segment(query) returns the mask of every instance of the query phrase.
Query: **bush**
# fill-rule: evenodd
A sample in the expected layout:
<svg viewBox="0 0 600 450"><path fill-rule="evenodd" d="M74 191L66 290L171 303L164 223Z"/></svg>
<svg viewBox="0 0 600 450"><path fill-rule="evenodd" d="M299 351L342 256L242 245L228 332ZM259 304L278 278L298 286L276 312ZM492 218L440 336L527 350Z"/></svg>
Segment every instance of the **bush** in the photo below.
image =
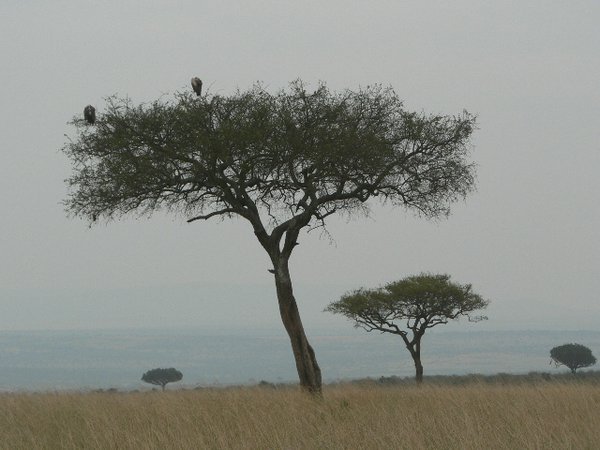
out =
<svg viewBox="0 0 600 450"><path fill-rule="evenodd" d="M596 363L596 359L593 355L590 349L583 345L571 343L572 344L565 344L551 349L550 355L556 366L564 365L570 369L573 374L575 374L577 369L591 366Z"/></svg>
<svg viewBox="0 0 600 450"><path fill-rule="evenodd" d="M145 382L156 385L161 385L163 392L167 383L174 382L180 381L183 377L182 373L174 368L163 369L161 368L157 368L148 371L144 373L141 379Z"/></svg>

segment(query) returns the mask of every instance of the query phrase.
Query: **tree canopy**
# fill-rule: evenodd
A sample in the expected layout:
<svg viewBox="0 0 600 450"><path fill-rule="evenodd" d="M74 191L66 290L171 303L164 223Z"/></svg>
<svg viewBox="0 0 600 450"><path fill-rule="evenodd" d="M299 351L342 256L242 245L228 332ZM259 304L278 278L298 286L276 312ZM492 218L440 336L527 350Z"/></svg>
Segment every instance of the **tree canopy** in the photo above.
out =
<svg viewBox="0 0 600 450"><path fill-rule="evenodd" d="M259 84L247 90L224 95L182 93L137 106L127 98L112 97L107 99L105 110L97 112L93 125L78 116L73 121L77 134L62 149L73 163L73 174L67 181L70 189L65 204L68 212L93 222L99 219L109 220L128 214L146 215L161 209L183 214L189 222L216 217L240 216L247 221L272 262L281 317L290 338L301 383L312 391L320 391L321 375L312 347L308 344L293 293L288 263L301 230L325 226L326 218L335 213L351 214L369 209L368 199L377 198L390 205L403 207L428 217L446 216L452 202L465 197L474 187L474 166L468 159L475 118L467 112L454 116L432 115L406 111L394 90L376 85L357 90L332 91L322 82L312 92L298 79L287 88L271 94Z"/></svg>
<svg viewBox="0 0 600 450"><path fill-rule="evenodd" d="M174 368L157 368L148 371L143 374L141 380L148 383L161 386L163 390L168 383L180 381L183 377L181 372Z"/></svg>
<svg viewBox="0 0 600 450"><path fill-rule="evenodd" d="M247 91L228 96L208 95L198 98L189 93L180 93L172 100L161 100L135 106L128 98L108 98L106 111L98 115L94 127L79 117L74 120L78 133L77 139L67 143L64 150L74 163L74 174L68 181L72 191L66 203L68 211L89 218L112 217L132 212L144 214L163 207L182 212L192 220L236 213L258 225L256 208L263 210L274 225L281 224L294 217L296 221L320 221L337 211L361 208L368 198L380 196L393 204L415 209L428 216L447 215L450 202L466 195L473 187L473 165L465 160L475 119L466 112L458 116L425 115L406 111L393 89L374 86L358 91L331 92L323 83L310 94L301 81L292 83L289 90L271 94L258 85Z"/></svg>
<svg viewBox="0 0 600 450"><path fill-rule="evenodd" d="M571 343L555 347L551 349L550 354L552 361L558 366L563 365L569 368L574 373L576 373L577 369L592 366L597 362L590 349L586 346L579 344Z"/></svg>
<svg viewBox="0 0 600 450"><path fill-rule="evenodd" d="M427 329L465 316L471 321L484 320L488 317L472 315L474 311L486 308L490 302L474 292L470 284L463 285L452 282L448 274L420 274L389 283L383 287L374 289L359 289L342 296L340 300L333 302L327 307L326 311L342 315L354 321L356 327L360 327L370 332L375 330L400 335L415 364L417 381L422 381L423 371L421 360L421 340Z"/></svg>
<svg viewBox="0 0 600 450"><path fill-rule="evenodd" d="M421 274L386 284L383 288L371 289L361 288L343 296L340 300L333 302L327 307L326 311L342 315L355 321L355 325L369 331L375 330L407 336L408 330L418 333L434 326L465 316L471 321L478 321L488 319L484 316L473 316L471 312L486 308L489 302L473 292L471 284L462 285L451 282L449 275Z"/></svg>

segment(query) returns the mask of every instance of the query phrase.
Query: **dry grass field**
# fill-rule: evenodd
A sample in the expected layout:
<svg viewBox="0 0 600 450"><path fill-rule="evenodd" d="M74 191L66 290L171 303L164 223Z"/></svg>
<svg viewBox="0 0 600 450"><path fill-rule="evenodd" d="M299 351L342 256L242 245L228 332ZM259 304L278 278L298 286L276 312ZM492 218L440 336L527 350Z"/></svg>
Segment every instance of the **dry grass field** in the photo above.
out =
<svg viewBox="0 0 600 450"><path fill-rule="evenodd" d="M311 398L294 388L231 388L130 393L26 393L0 395L0 449L310 449L600 449L600 386L595 383L540 382L535 384L514 384L510 385L474 383L463 386L433 385L420 388L415 386L347 385L327 386L322 400Z"/></svg>

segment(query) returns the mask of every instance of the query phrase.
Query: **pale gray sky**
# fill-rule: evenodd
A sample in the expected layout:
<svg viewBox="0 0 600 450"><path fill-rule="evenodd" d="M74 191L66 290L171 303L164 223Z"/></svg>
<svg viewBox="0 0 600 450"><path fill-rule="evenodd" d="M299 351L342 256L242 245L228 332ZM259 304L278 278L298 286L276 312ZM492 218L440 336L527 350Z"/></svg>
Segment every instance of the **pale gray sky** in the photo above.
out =
<svg viewBox="0 0 600 450"><path fill-rule="evenodd" d="M185 224L185 218L159 215L149 219L129 219L89 229L84 222L67 218L62 207L70 165L59 149L73 129L65 124L89 102L102 112L105 96L118 93L141 103L188 87L190 77L199 76L211 91L226 94L260 80L273 91L300 77L312 85L323 79L334 89L377 83L393 86L409 109L453 115L465 109L479 116L479 131L475 132L473 158L478 164L478 191L454 208L449 219L434 224L400 211L375 207L371 218L331 220L328 226L335 243L316 233L302 236L291 264L299 303L307 329L333 322L338 326L351 326L320 311L348 289L374 286L422 271L449 272L457 282L471 282L479 293L492 300L488 323L469 326L476 329L548 328L600 330L600 4L597 0L419 1L170 1L26 1L3 0L0 4L0 197L0 330L23 329L189 326L212 328L280 326L268 260L248 225L240 221Z"/></svg>

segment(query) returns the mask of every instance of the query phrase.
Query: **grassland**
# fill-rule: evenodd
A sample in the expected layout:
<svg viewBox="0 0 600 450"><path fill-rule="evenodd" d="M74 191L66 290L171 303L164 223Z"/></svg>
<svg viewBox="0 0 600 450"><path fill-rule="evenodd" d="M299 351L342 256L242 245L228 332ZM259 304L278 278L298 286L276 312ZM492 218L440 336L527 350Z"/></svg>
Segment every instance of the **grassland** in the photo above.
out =
<svg viewBox="0 0 600 450"><path fill-rule="evenodd" d="M434 384L418 387L413 385L343 384L326 387L323 399L314 399L292 387L275 389L255 387L125 393L17 393L0 395L0 449L311 449L591 449L600 447L600 386L595 382L542 382L532 383L470 383L462 385Z"/></svg>

